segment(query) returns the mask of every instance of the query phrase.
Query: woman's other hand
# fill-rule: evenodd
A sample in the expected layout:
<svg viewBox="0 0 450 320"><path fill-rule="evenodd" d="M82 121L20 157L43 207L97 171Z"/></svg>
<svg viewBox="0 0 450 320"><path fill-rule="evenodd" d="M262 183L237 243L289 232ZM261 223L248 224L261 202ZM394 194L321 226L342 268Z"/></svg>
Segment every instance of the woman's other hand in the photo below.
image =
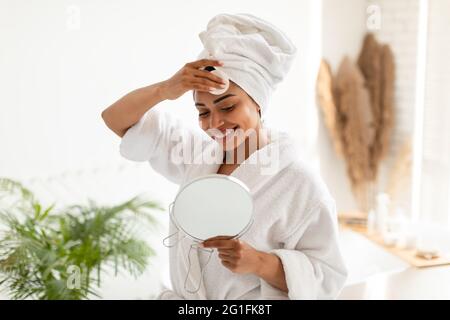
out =
<svg viewBox="0 0 450 320"><path fill-rule="evenodd" d="M272 286L281 290L287 293L289 291L286 280L283 266L281 260L277 255L257 250L245 242L241 240L223 236L219 236L205 240L202 244L202 247L207 248L217 248L222 264L231 271L235 273L246 274L251 273L263 279Z"/></svg>
<svg viewBox="0 0 450 320"><path fill-rule="evenodd" d="M236 239L230 239L230 237L220 236L205 240L202 244L202 248L216 248L218 251L218 255L221 260L223 265L231 271L235 273L239 273L243 274L252 273L257 274L260 266L261 265L260 252L242 240Z"/></svg>

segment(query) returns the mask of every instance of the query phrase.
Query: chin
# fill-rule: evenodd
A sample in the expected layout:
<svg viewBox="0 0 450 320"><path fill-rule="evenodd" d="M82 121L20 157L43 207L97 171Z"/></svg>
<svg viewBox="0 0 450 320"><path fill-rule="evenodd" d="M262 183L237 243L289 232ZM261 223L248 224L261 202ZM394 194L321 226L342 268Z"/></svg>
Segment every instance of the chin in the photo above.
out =
<svg viewBox="0 0 450 320"><path fill-rule="evenodd" d="M231 151L236 149L246 140L239 137L233 137L233 139L229 141L223 142L221 142L222 147L224 151Z"/></svg>

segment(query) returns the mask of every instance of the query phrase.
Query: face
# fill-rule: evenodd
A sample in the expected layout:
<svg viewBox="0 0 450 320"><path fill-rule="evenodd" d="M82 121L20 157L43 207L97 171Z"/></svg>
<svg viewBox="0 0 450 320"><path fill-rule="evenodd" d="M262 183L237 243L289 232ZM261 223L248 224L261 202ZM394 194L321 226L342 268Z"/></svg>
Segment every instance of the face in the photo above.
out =
<svg viewBox="0 0 450 320"><path fill-rule="evenodd" d="M258 133L261 127L259 107L250 96L236 84L230 81L229 89L224 93L220 95L215 95L205 92L194 92L194 99L198 112L199 125L207 134L221 144L224 150L226 151L235 149L243 143L251 132Z"/></svg>

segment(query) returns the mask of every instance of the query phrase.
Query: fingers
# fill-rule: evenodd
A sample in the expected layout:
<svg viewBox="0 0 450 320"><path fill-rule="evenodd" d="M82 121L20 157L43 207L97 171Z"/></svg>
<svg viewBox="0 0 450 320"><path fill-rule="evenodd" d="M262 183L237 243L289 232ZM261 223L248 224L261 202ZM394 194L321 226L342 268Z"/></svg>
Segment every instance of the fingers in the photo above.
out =
<svg viewBox="0 0 450 320"><path fill-rule="evenodd" d="M221 261L225 262L232 263L236 262L236 258L232 257L234 256L229 256L222 254L220 254L218 255Z"/></svg>
<svg viewBox="0 0 450 320"><path fill-rule="evenodd" d="M198 69L202 67L211 66L223 66L223 63L217 60L206 59L203 59L188 63L187 62L186 66Z"/></svg>
<svg viewBox="0 0 450 320"><path fill-rule="evenodd" d="M207 87L213 89L220 88L224 88L225 86L224 84L218 83L209 79L205 78L195 77L191 77L190 76L189 81L192 85L198 85L203 87Z"/></svg>
<svg viewBox="0 0 450 320"><path fill-rule="evenodd" d="M203 59L189 63L188 62L182 70L181 74L185 83L189 83L189 89L198 91L209 92L218 89L223 89L227 86L223 79L207 71L198 69L207 66L221 66L223 65L220 61L208 59Z"/></svg>
<svg viewBox="0 0 450 320"><path fill-rule="evenodd" d="M218 251L218 255L221 260L232 261L234 261L242 257L241 256L239 253L235 252L232 250L223 250L223 249Z"/></svg>
<svg viewBox="0 0 450 320"><path fill-rule="evenodd" d="M216 236L205 240L205 241L216 240L230 240L234 238L234 236Z"/></svg>
<svg viewBox="0 0 450 320"><path fill-rule="evenodd" d="M235 240L208 240L218 247L218 256L221 261L222 265L223 265L235 273L237 269L243 256L240 240L233 239ZM227 248L231 246L233 248Z"/></svg>
<svg viewBox="0 0 450 320"><path fill-rule="evenodd" d="M195 77L202 78L206 78L214 82L221 84L226 84L226 83L223 79L218 76L207 71L201 70L193 70L193 74Z"/></svg>
<svg viewBox="0 0 450 320"><path fill-rule="evenodd" d="M232 270L235 268L235 264L231 262L225 261L221 261L222 264L229 269Z"/></svg>
<svg viewBox="0 0 450 320"><path fill-rule="evenodd" d="M192 90L204 92L209 92L215 89L216 88L206 85L204 85L200 83L192 83L190 89Z"/></svg>
<svg viewBox="0 0 450 320"><path fill-rule="evenodd" d="M239 245L239 241L237 240L232 240L234 239L228 240L217 239L215 240L207 240L203 242L203 246L206 248L228 249L235 249Z"/></svg>

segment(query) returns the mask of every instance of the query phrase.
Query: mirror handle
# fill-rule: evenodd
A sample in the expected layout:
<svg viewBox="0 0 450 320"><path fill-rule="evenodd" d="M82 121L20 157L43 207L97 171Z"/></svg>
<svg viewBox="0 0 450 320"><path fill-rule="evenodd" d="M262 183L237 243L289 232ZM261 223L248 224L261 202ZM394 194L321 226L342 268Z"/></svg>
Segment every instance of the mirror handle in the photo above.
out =
<svg viewBox="0 0 450 320"><path fill-rule="evenodd" d="M188 270L185 278L184 285L184 289L188 292L192 294L193 294L197 293L200 289L203 279L206 268L210 261L212 254L214 251L214 249L204 249L199 247L197 243L192 243L190 247L188 255ZM191 250L195 248L196 250L201 249L202 249L209 252L209 255L205 265L203 268L200 266L201 271L200 272L200 278L198 282L198 287L193 290L188 289L187 284L187 283L191 269Z"/></svg>
<svg viewBox="0 0 450 320"><path fill-rule="evenodd" d="M163 239L163 245L168 248L171 248L175 246L180 241L184 238L185 237L183 237L172 244L169 244L168 242L171 238L179 233L179 229L173 218L172 214L172 210L174 203L173 201L169 206L169 216L171 221L177 230L177 231L171 234Z"/></svg>

